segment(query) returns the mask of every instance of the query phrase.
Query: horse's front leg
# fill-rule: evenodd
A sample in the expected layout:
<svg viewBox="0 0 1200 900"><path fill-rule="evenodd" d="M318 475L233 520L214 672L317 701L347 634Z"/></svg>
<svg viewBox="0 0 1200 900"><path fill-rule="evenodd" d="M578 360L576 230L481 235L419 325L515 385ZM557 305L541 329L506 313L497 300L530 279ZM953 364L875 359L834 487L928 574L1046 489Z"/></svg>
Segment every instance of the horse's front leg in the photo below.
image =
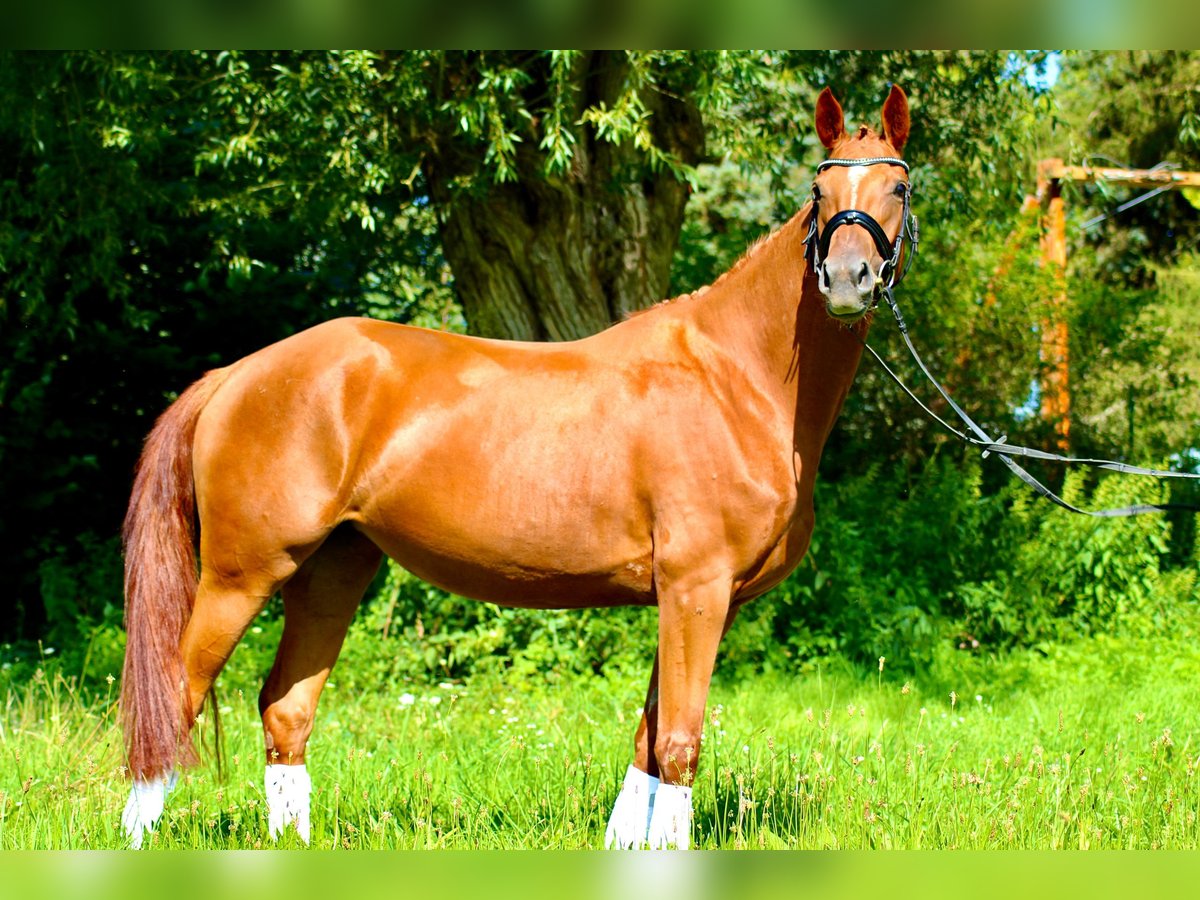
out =
<svg viewBox="0 0 1200 900"><path fill-rule="evenodd" d="M659 587L659 696L654 751L660 777L647 839L651 849L662 849L672 845L684 850L690 846L692 788L701 748L701 735L709 685L720 641L732 620L730 579L726 576L687 578Z"/></svg>
<svg viewBox="0 0 1200 900"><path fill-rule="evenodd" d="M659 718L659 656L657 651L644 705L636 733L634 759L628 768L606 830L606 848L637 849L648 844L650 837L650 826L660 781L658 760L654 754ZM730 607L721 630L721 638L727 633L735 618L737 607ZM701 706L701 725L703 717L703 700ZM697 735L696 749L698 756L699 740Z"/></svg>

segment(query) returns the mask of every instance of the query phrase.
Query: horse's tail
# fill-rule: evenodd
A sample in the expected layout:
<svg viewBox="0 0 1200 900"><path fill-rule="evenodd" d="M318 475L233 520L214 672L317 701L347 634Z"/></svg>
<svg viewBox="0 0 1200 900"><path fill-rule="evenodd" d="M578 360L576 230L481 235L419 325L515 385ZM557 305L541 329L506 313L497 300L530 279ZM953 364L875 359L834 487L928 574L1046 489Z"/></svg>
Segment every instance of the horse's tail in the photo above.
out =
<svg viewBox="0 0 1200 900"><path fill-rule="evenodd" d="M133 776L147 781L176 767L195 763L195 752L188 737L193 717L179 644L193 607L197 591L195 489L192 464L193 442L199 414L229 374L229 368L212 371L191 386L162 414L147 439L137 467L130 502L124 522L126 651L121 686L121 710L128 765Z"/></svg>

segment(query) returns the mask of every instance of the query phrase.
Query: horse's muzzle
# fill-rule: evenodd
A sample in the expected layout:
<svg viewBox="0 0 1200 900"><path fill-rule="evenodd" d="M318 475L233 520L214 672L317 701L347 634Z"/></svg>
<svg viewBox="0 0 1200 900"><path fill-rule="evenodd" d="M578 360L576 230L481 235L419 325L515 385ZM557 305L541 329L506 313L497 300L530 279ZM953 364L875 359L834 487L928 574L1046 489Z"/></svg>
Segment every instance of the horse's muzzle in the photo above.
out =
<svg viewBox="0 0 1200 900"><path fill-rule="evenodd" d="M829 260L818 268L818 285L825 298L828 313L833 317L843 321L851 321L860 318L875 304L877 280L867 260L859 259L849 263Z"/></svg>

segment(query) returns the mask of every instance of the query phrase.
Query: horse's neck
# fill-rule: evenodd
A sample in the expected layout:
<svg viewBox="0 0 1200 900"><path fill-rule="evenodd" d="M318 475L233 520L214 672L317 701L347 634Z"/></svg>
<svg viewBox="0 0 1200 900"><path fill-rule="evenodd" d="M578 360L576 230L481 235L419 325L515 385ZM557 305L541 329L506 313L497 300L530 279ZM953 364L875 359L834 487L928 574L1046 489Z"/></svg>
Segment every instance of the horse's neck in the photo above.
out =
<svg viewBox="0 0 1200 900"><path fill-rule="evenodd" d="M696 323L717 343L727 348L762 390L773 396L786 414L793 416L796 449L820 452L851 385L861 354L867 326L865 321L848 327L829 317L815 278L809 278L804 245L810 206L806 207L714 284L704 296L697 298Z"/></svg>

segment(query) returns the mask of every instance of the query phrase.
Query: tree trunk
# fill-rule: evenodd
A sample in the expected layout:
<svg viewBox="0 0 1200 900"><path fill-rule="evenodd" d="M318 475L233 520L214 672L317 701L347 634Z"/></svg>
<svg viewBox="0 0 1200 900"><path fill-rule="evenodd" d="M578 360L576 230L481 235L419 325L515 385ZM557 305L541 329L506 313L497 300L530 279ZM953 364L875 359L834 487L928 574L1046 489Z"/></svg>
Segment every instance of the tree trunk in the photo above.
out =
<svg viewBox="0 0 1200 900"><path fill-rule="evenodd" d="M458 294L471 332L487 336L527 340L571 340L598 332L628 313L664 298L689 188L664 168L652 172L641 152L628 143L614 144L598 139L590 126L579 125L570 171L547 177L542 154L528 141L518 146L516 182L492 185L480 194L454 189L455 177L478 166L478 160L450 142L427 156L424 168L432 200L441 210L442 249L453 271ZM704 154L704 132L699 111L688 102L656 92L645 92L657 145L691 165ZM611 106L619 96L626 73L619 55L596 53L585 55L578 65L577 113L600 100Z"/></svg>

